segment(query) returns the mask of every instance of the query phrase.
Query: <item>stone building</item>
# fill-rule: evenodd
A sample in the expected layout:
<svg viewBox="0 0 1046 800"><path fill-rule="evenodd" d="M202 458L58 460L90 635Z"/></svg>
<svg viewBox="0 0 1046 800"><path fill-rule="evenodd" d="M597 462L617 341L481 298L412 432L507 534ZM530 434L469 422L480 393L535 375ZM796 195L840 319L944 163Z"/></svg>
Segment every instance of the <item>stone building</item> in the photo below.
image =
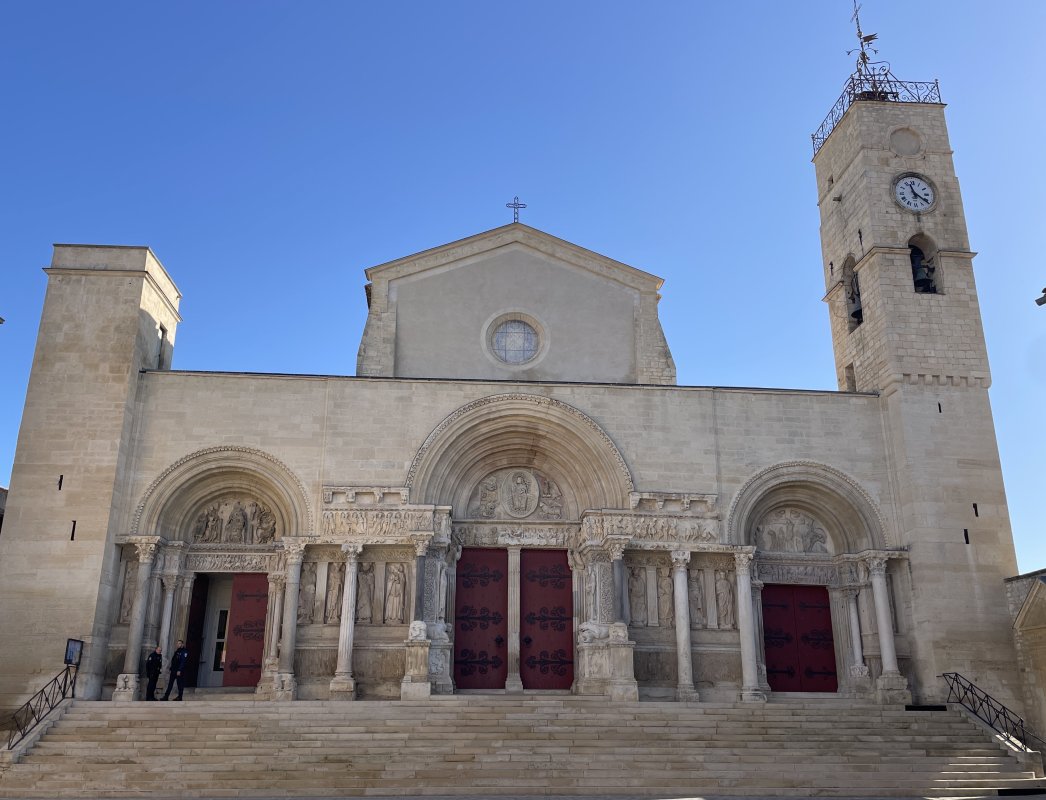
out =
<svg viewBox="0 0 1046 800"><path fill-rule="evenodd" d="M894 83L854 89L853 81L814 141L825 285L840 391L680 387L658 316L660 278L517 222L366 270L369 313L354 377L209 373L171 370L181 293L149 248L55 245L0 549L0 707L20 703L53 673L67 636L87 642L79 685L89 697L138 698L143 653L185 638L192 655L190 685L251 688L269 698L393 698L468 691L567 691L611 697L763 701L771 691L929 701L942 698L941 672L959 671L1017 708L1024 698L1004 580L1017 571L988 395L990 380L964 215L936 85Z"/></svg>

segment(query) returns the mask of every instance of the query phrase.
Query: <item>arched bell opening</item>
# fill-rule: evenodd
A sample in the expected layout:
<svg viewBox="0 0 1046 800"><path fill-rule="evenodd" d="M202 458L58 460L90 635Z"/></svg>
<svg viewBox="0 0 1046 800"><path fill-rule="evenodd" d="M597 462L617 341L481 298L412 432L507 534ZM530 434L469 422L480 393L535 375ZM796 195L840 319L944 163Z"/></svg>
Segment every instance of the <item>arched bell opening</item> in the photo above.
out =
<svg viewBox="0 0 1046 800"><path fill-rule="evenodd" d="M912 274L913 286L916 293L925 294L938 294L938 269L937 248L932 239L924 234L920 233L912 237L908 243L909 256Z"/></svg>

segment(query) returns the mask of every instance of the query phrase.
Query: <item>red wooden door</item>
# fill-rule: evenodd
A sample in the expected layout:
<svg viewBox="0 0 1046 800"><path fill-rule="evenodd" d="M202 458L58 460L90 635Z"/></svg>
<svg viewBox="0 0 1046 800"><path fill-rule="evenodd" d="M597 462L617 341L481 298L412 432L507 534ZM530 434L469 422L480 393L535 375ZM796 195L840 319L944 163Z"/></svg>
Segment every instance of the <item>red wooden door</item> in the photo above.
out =
<svg viewBox="0 0 1046 800"><path fill-rule="evenodd" d="M762 592L764 642L768 683L773 691L790 692L835 692L838 688L829 596L826 587L816 586L766 585Z"/></svg>
<svg viewBox="0 0 1046 800"><path fill-rule="evenodd" d="M457 568L455 602L454 680L458 689L504 689L507 677L507 635L508 567L506 550L471 548L464 548Z"/></svg>
<svg viewBox="0 0 1046 800"><path fill-rule="evenodd" d="M256 686L261 674L268 593L268 579L264 573L245 573L233 575L232 594L228 621L225 669L223 673L223 686Z"/></svg>
<svg viewBox="0 0 1046 800"><path fill-rule="evenodd" d="M573 681L573 599L571 575L565 550L522 550L521 555L520 620L520 674L524 689L570 689Z"/></svg>

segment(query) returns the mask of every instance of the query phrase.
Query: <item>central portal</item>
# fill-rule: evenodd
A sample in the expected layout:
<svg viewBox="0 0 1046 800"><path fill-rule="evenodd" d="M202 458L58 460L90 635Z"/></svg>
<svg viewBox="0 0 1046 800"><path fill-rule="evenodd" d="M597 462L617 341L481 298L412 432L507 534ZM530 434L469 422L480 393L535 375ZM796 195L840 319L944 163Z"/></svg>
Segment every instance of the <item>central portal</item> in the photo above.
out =
<svg viewBox="0 0 1046 800"><path fill-rule="evenodd" d="M573 682L573 602L572 579L565 550L518 550L518 572L510 567L510 552L504 549L464 548L457 569L455 603L454 679L458 690L500 690L505 688L512 667L513 653L519 652L518 673L524 690L569 690ZM513 595L518 598L519 618L512 618L509 611Z"/></svg>

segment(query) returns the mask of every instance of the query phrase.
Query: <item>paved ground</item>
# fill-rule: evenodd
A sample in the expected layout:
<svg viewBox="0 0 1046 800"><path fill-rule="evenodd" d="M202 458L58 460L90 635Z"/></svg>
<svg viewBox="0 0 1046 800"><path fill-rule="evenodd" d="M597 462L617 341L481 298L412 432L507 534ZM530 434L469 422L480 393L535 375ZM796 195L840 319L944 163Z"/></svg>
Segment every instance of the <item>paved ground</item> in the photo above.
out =
<svg viewBox="0 0 1046 800"><path fill-rule="evenodd" d="M825 800L824 796L812 795L808 797L798 796L781 797L773 795L755 796L688 795L682 794L663 795L520 795L492 794L473 794L471 795L425 795L421 796L407 795L365 795L371 798L388 798L388 800ZM907 798L895 796L887 798L863 797L850 799L834 797L830 800L927 800L918 795ZM951 798L936 797L931 800L978 800L990 798L997 800L997 795L979 796L964 795ZM182 800L181 796L173 796L150 793L144 796L149 800ZM325 797L321 800L360 800L360 795L350 797ZM253 798L241 797L236 800L271 800L272 796L259 795ZM217 798L194 798L194 800L229 800ZM281 796L280 800L294 800L289 796ZM126 800L127 795L123 795L118 800ZM26 800L40 800L38 797Z"/></svg>

